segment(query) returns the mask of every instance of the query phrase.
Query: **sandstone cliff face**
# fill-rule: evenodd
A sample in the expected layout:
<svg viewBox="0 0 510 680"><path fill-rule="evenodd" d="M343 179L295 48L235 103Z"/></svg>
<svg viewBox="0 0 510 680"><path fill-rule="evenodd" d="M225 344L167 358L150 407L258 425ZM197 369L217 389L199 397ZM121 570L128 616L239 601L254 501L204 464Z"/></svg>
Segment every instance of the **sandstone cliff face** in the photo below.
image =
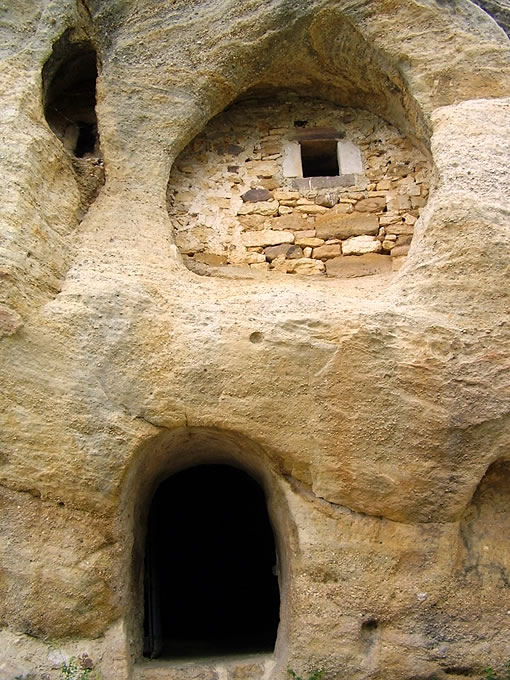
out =
<svg viewBox="0 0 510 680"><path fill-rule="evenodd" d="M280 557L281 621L273 662L244 673L284 678L287 665L304 672L324 666L330 678L465 677L508 660L509 498L509 248L510 50L507 36L489 16L469 1L342 0L169 2L41 0L1 4L2 95L0 164L2 181L2 419L0 457L0 670L8 679L34 672L58 675L58 654L88 651L106 678L157 677L155 668L142 664L143 550L149 501L159 481L186 465L219 461L242 466L264 485ZM380 276L348 279L294 277L199 277L186 268L176 245L165 199L174 160L213 117L240 98L274 95L284 89L334 106L362 109L394 126L428 157L433 167L430 197L415 225L409 257L390 281ZM75 158L77 138L48 124L42 70L55 54L63 64L76 45L87 45L97 53L97 144L85 160ZM206 671L221 678L240 670ZM70 51L55 52L63 35Z"/></svg>
<svg viewBox="0 0 510 680"><path fill-rule="evenodd" d="M475 0L475 3L486 11L490 15L494 18L507 34L509 34L510 28L510 2L507 0Z"/></svg>

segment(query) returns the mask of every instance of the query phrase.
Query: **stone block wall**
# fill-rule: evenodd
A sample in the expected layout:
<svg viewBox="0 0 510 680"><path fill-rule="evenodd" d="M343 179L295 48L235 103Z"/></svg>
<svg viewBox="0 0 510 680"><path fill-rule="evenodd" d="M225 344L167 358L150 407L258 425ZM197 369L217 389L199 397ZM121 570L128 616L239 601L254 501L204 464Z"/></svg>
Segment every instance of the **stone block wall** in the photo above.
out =
<svg viewBox="0 0 510 680"><path fill-rule="evenodd" d="M338 107L320 100L295 97L240 101L212 120L178 157L170 176L168 188L168 208L178 247L187 266L198 274L208 274L225 265L249 266L253 270L348 278L389 272L398 269L409 249L415 225L428 198L430 183L430 164L423 154L394 128L376 116L365 111ZM359 149L361 158L360 173L341 174L337 176L291 177L287 167L294 166L298 140L315 129L334 130L344 149Z"/></svg>

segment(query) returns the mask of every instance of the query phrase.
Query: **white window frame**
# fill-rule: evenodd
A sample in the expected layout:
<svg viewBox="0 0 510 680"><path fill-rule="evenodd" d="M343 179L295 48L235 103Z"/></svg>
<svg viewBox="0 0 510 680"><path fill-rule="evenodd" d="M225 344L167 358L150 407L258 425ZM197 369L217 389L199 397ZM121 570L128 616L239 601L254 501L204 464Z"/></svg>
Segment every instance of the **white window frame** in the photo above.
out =
<svg viewBox="0 0 510 680"><path fill-rule="evenodd" d="M355 174L363 174L363 168L361 152L358 146L352 142L345 140L337 140L337 157L339 169L339 176ZM284 178L303 178L303 172L301 150L301 145L299 141L290 141L285 144L283 154L282 170Z"/></svg>

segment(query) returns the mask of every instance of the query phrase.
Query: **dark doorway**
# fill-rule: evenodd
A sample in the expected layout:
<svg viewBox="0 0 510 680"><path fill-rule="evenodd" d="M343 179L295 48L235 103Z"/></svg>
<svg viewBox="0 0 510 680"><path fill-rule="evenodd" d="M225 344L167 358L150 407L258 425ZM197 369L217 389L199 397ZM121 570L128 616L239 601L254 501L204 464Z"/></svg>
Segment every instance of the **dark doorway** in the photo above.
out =
<svg viewBox="0 0 510 680"><path fill-rule="evenodd" d="M257 482L245 472L227 465L200 465L175 474L160 485L153 499L149 517L145 559L145 581L144 656L191 657L270 651L274 649L279 621L279 588L276 573L276 552L264 494Z"/></svg>

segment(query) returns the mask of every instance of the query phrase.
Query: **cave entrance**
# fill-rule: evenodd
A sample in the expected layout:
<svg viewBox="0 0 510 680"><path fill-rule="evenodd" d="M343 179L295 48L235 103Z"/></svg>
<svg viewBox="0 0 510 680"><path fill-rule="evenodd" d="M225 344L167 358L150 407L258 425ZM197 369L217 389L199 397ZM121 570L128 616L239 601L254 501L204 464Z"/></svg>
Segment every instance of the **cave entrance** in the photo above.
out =
<svg viewBox="0 0 510 680"><path fill-rule="evenodd" d="M192 467L177 473L162 482L154 495L149 515L145 554L144 629L144 656L170 658L198 657L273 651L279 622L280 595L277 574L277 560L273 533L262 488L252 477L240 469L227 465L211 464Z"/></svg>
<svg viewBox="0 0 510 680"><path fill-rule="evenodd" d="M48 124L70 153L79 158L89 155L99 156L99 142L97 120L95 108L96 104L97 56L94 48L89 41L72 42L68 31L54 44L51 56L45 64L42 71L45 115Z"/></svg>

